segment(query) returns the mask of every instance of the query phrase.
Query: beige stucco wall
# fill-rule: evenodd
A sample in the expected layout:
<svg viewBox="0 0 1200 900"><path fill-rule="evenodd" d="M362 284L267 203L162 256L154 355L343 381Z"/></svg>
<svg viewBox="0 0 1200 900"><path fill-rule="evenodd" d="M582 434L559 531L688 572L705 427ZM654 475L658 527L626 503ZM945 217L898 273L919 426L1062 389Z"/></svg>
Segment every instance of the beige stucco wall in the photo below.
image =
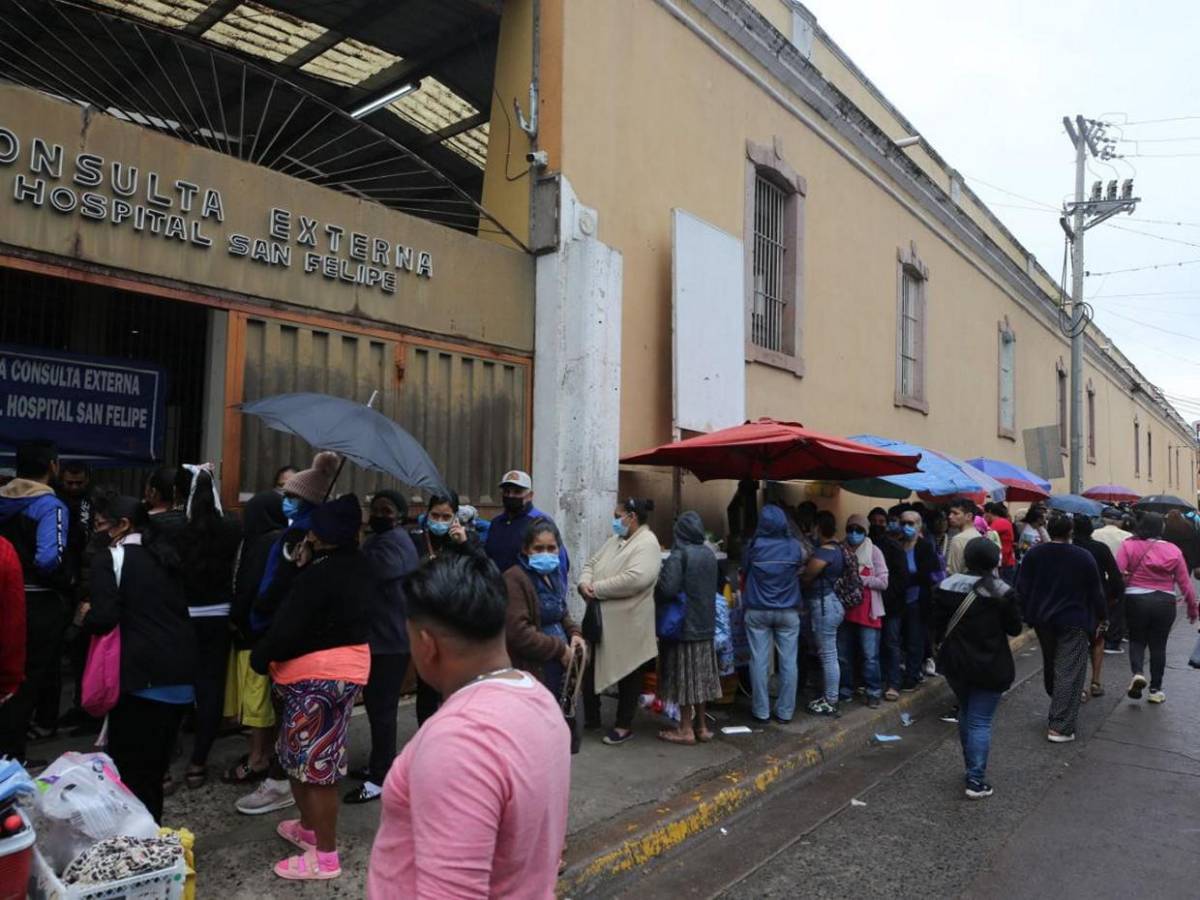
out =
<svg viewBox="0 0 1200 900"><path fill-rule="evenodd" d="M533 262L527 254L287 176L20 88L0 85L0 126L20 140L20 156L7 164L0 160L0 243L121 270L307 310L339 314L367 322L432 334L460 337L527 352L533 348ZM48 196L42 207L13 199L17 176L46 179L46 190L69 188L78 196L90 190L112 203L111 164L116 161L139 168L139 192L127 202L146 205L146 174L156 172L174 205L165 212L180 213L180 198L170 187L181 178L202 189L191 213L183 214L189 231L195 222L213 245L206 248L108 221L84 218L78 209L64 213L51 209ZM304 272L304 254L310 251L358 266L348 253L352 231L420 252L428 253L432 268L429 275L380 264L395 277L395 292ZM290 240L273 242L290 246L291 265L272 265L228 253L229 239L234 233L268 241L272 207L291 211ZM64 162L60 177L29 171L33 138L63 147ZM104 184L91 188L72 183L76 154L94 154L104 158ZM298 245L298 218L302 214L320 222L316 248ZM205 188L220 192L223 219L200 216L199 207ZM327 223L343 228L340 250L329 249L323 229ZM11 139L0 140L0 155L10 155Z"/></svg>
<svg viewBox="0 0 1200 900"><path fill-rule="evenodd" d="M746 140L769 144L778 136L787 162L807 179L805 234L805 378L753 364L747 374L747 413L798 420L816 429L841 434L871 432L914 441L964 456L985 455L1024 463L1022 444L997 436L997 324L1005 315L1017 337L1017 425L1019 429L1056 423L1056 360L1069 354L1066 338L1004 293L951 238L927 226L650 0L611 0L605 3L565 3L562 168L583 201L599 209L600 238L625 256L621 449L628 453L671 438L670 211L678 206L740 237L743 232ZM1166 446L1185 442L1158 413L1136 401L1094 366L1087 373L1097 389L1097 463L1086 467L1085 482L1122 481L1147 493L1167 487ZM912 243L928 269L928 415L894 406L897 250ZM1144 430L1154 422L1154 480L1147 479L1144 455L1140 479L1133 474L1132 421L1136 406ZM728 482L704 491L685 481L684 503L702 506L711 528L733 488ZM645 489L669 499L669 478L643 470L626 472L623 490ZM1185 483L1170 492L1195 496L1191 449L1181 466ZM741 347L704 347L691 353L742 353Z"/></svg>

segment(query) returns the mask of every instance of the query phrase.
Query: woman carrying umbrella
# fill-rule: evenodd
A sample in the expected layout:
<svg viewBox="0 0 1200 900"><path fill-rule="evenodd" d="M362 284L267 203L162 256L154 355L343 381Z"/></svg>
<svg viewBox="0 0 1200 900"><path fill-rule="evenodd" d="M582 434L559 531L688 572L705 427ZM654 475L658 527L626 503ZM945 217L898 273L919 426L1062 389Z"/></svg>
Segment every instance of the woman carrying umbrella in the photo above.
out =
<svg viewBox="0 0 1200 900"><path fill-rule="evenodd" d="M1140 699L1147 684L1143 668L1145 651L1149 646L1150 662L1149 703L1162 704L1166 698L1162 689L1167 641L1177 615L1175 589L1186 599L1189 623L1197 623L1197 600L1183 555L1177 547L1162 539L1165 519L1157 513L1146 512L1137 524L1134 536L1122 544L1117 555L1117 562L1126 580L1126 613L1129 635L1129 659L1133 675L1128 691L1129 698Z"/></svg>

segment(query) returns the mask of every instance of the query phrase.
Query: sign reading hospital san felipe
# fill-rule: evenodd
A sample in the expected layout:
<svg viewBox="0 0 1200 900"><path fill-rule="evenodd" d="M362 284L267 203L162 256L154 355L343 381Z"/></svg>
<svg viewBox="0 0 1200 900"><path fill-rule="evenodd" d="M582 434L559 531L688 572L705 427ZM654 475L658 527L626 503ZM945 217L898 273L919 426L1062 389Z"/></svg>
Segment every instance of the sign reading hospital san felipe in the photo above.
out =
<svg viewBox="0 0 1200 900"><path fill-rule="evenodd" d="M8 193L14 203L45 210L48 215L77 216L100 227L126 228L145 236L204 251L214 249L213 226L225 222L225 204L220 190L91 153L67 154L62 145L36 137L24 142L15 132L0 125L0 172L6 167L11 173ZM396 294L398 277L433 277L433 254L372 234L368 234L276 206L265 211L263 230L255 233L227 232L223 250L231 257L245 259L251 264L300 270L310 276Z"/></svg>

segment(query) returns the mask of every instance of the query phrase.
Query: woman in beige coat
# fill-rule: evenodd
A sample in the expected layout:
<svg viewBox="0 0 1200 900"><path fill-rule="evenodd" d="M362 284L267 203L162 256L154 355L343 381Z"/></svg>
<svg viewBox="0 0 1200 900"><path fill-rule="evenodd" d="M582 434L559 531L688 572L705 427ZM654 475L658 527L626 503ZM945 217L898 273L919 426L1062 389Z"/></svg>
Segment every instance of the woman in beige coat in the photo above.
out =
<svg viewBox="0 0 1200 900"><path fill-rule="evenodd" d="M633 738L632 723L641 683L640 672L642 665L656 656L654 589L660 569L662 553L658 540L646 523L654 505L652 500L627 499L614 510L613 535L584 566L577 589L588 604L596 603L601 620L601 637L588 664L584 679L585 728L601 728L599 693L614 683L618 685L618 705L615 727L604 736L604 742L613 746Z"/></svg>

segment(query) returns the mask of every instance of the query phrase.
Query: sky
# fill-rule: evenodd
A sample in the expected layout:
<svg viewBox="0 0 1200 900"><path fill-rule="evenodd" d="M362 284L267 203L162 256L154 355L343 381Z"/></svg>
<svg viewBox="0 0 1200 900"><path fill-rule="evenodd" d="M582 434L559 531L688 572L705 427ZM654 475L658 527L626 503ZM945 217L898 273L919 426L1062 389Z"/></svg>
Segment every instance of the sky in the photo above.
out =
<svg viewBox="0 0 1200 900"><path fill-rule="evenodd" d="M963 3L959 0L803 0L822 27L980 197L1054 278L1061 277L1065 239L1058 221L1062 202L1074 197L1074 150L1061 122L1064 115L1104 120L1125 160L1091 161L1086 181L1134 178L1134 195L1143 199L1132 214L1121 214L1089 230L1085 238L1086 271L1085 296L1095 310L1097 324L1151 382L1160 387L1188 422L1200 420L1200 133L1200 95L1196 73L1196 47L1200 40L1200 4L1190 0L1149 0L1141 5L1122 0ZM1113 271L1153 266L1133 273Z"/></svg>

